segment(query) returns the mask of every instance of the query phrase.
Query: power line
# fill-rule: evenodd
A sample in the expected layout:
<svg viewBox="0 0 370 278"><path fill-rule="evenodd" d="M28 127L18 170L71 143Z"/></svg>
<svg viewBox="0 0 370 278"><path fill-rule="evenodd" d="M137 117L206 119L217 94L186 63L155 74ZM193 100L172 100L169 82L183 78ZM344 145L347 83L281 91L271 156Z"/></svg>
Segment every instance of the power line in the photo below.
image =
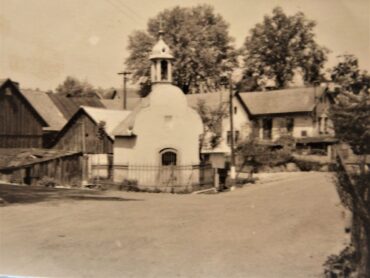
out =
<svg viewBox="0 0 370 278"><path fill-rule="evenodd" d="M117 3L113 2L110 0L106 0L111 6L115 8L115 10L116 10L122 14L126 17L128 17L133 21L138 24L140 23L138 22L136 17L133 16L122 8L121 6L117 5Z"/></svg>
<svg viewBox="0 0 370 278"><path fill-rule="evenodd" d="M144 18L137 12L125 3L124 4L124 0L123 1L119 0L115 0L117 1L124 7L133 13L142 20L144 20Z"/></svg>

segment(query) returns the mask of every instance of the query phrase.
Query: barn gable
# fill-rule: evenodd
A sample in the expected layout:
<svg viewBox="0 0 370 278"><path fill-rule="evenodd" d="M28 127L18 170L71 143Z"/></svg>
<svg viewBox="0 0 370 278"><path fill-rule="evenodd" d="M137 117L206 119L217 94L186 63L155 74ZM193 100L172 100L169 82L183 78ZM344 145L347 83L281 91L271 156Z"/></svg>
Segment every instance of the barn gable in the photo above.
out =
<svg viewBox="0 0 370 278"><path fill-rule="evenodd" d="M113 145L114 139L112 132L115 127L129 115L130 111L116 110L111 110L87 107L81 107L72 117L60 132L56 138L54 148L73 151L81 151L92 154L113 153ZM98 139L98 124L102 121L106 123L104 135L102 139Z"/></svg>
<svg viewBox="0 0 370 278"><path fill-rule="evenodd" d="M0 148L19 148L42 147L42 128L48 126L47 122L42 117L22 94L19 90L17 84L7 78L6 80L1 82L0 87Z"/></svg>

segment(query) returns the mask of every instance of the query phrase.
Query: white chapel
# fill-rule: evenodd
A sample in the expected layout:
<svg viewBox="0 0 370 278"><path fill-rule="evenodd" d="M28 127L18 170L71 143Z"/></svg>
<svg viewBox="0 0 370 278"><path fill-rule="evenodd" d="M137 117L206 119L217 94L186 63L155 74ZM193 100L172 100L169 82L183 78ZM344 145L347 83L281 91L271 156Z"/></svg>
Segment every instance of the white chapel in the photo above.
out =
<svg viewBox="0 0 370 278"><path fill-rule="evenodd" d="M159 187L165 183L169 183L168 171L164 171L164 169L179 167L194 169L193 165L199 165L199 139L203 131L202 120L196 111L188 105L185 95L179 87L172 85L172 62L174 58L171 53L169 46L163 41L163 32L159 31L159 40L154 46L149 58L151 62L151 74L152 90L148 96L143 99L141 103L124 121L120 123L114 131L115 140L114 149L114 163L115 167L114 180L119 182L125 179L136 179L139 187L155 186ZM170 183L180 185L197 177L191 170L178 172ZM153 176L144 175L134 170L134 167L141 167L154 166Z"/></svg>

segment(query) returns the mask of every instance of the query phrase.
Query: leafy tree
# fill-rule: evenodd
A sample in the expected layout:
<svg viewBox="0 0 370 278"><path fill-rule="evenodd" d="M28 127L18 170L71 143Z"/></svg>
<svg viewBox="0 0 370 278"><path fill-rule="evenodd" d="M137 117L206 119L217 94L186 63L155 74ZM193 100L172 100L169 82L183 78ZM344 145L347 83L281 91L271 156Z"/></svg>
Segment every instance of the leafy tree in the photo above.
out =
<svg viewBox="0 0 370 278"><path fill-rule="evenodd" d="M174 83L182 89L185 93L198 92L204 90L212 90L219 87L221 76L232 69L237 64L236 57L236 53L232 44L233 40L228 33L228 25L220 14L215 14L213 7L206 5L200 5L198 6L189 8L185 7L176 7L172 9L167 9L159 13L156 17L149 20L148 23L147 31L137 31L130 35L128 49L130 54L125 62L129 70L133 71L133 77L134 81L142 83L144 89L142 95L147 94L150 89L150 66L149 55L152 48L157 39L161 19L163 22L164 39L170 47L175 58L173 75Z"/></svg>
<svg viewBox="0 0 370 278"><path fill-rule="evenodd" d="M203 122L204 130L203 137L202 135L200 146L204 146L207 143L209 143L210 147L213 148L217 147L220 143L222 138L222 122L228 115L228 108L226 104L221 104L217 107L213 109L206 105L206 103L204 100L200 100L197 104L196 109L200 116Z"/></svg>
<svg viewBox="0 0 370 278"><path fill-rule="evenodd" d="M249 177L251 180L253 173L257 172L257 171L260 166L269 166L271 167L284 164L289 162L293 160L292 151L292 141L290 138L282 139L284 146L282 149L276 150L271 149L271 147L261 144L255 136L251 135L251 136L239 144L236 149L236 154L240 163L240 168L239 172L241 172L246 165L250 167Z"/></svg>
<svg viewBox="0 0 370 278"><path fill-rule="evenodd" d="M96 96L96 92L92 85L85 81L81 81L76 78L69 76L67 76L64 82L57 87L56 89L56 93L67 97L92 97Z"/></svg>
<svg viewBox="0 0 370 278"><path fill-rule="evenodd" d="M315 40L315 35L313 31L316 24L314 21L307 19L303 13L299 12L292 16L286 15L281 7L277 7L272 10L272 15L266 15L262 23L258 23L255 27L251 29L250 34L246 39L243 47L244 69L244 75L241 84L251 89L260 89L263 85L259 82L264 78L275 80L275 87L280 88L286 87L287 83L293 79L294 74L294 70L301 70L304 80L308 84L312 84L321 78L321 70L327 58L328 50L324 47L318 45Z"/></svg>
<svg viewBox="0 0 370 278"><path fill-rule="evenodd" d="M249 177L247 178L252 179L253 175L253 173L257 172L258 167L260 167L263 163L260 159L267 155L269 149L265 146L258 144L258 143L254 137L250 137L244 142L238 145L236 149L236 153L238 157L241 162L240 167L240 171L242 171L245 166L250 166Z"/></svg>
<svg viewBox="0 0 370 278"><path fill-rule="evenodd" d="M368 156L370 152L370 99L368 77L366 72L359 72L357 59L351 55L345 55L343 61L338 64L333 70L332 74L333 80L337 81L341 86L341 90L336 99L336 103L331 110L331 118L333 122L336 135L341 141L349 145L357 156L358 160L358 168L355 172L350 168L346 166L345 158L340 154L337 173L338 180L337 185L338 191L344 204L351 209L353 214L352 229L352 242L355 252L355 256L348 256L354 261L355 269L359 277L367 277L370 272L370 172L366 165ZM349 252L343 252L333 263L346 261L342 257ZM340 149L337 153L341 154Z"/></svg>
<svg viewBox="0 0 370 278"><path fill-rule="evenodd" d="M362 71L359 69L358 60L354 55L348 54L338 56L342 60L332 69L331 76L332 80L341 87L342 90L356 94L368 90L370 87L370 76L366 71Z"/></svg>

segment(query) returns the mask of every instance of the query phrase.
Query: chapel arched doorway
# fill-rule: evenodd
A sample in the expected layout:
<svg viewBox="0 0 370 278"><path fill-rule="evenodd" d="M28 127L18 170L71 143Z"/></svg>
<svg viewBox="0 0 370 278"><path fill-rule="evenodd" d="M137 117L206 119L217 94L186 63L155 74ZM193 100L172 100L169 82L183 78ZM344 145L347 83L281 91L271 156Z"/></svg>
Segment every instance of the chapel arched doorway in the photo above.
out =
<svg viewBox="0 0 370 278"><path fill-rule="evenodd" d="M159 176L159 180L160 186L171 187L175 186L178 184L179 180L179 170L177 166L178 164L178 153L175 149L169 148L165 148L167 149L164 149L159 152L160 158Z"/></svg>

